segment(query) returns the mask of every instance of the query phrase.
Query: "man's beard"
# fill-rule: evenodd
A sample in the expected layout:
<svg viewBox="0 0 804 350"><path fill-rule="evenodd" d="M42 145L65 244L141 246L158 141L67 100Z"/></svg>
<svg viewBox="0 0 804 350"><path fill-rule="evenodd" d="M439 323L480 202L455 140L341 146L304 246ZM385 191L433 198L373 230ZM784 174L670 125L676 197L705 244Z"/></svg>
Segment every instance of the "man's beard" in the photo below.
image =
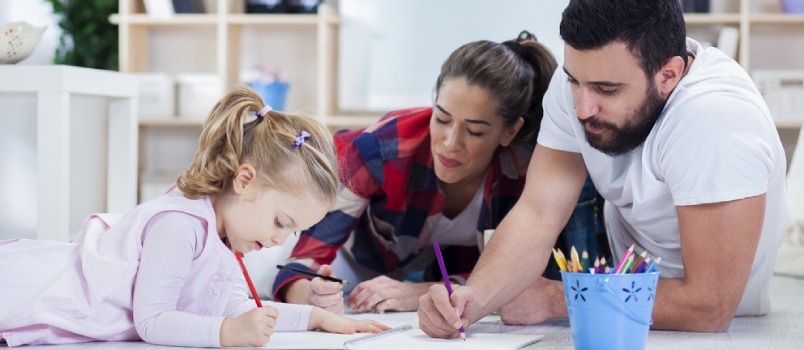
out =
<svg viewBox="0 0 804 350"><path fill-rule="evenodd" d="M621 127L599 120L595 115L585 120L579 120L584 127L585 136L588 143L594 148L610 156L618 156L630 152L642 144L646 139L662 112L665 102L658 93L654 85L650 82L646 96L641 105L631 112L626 120L626 124ZM595 128L604 128L600 135L592 133L585 128L586 123ZM610 135L606 139L604 135Z"/></svg>

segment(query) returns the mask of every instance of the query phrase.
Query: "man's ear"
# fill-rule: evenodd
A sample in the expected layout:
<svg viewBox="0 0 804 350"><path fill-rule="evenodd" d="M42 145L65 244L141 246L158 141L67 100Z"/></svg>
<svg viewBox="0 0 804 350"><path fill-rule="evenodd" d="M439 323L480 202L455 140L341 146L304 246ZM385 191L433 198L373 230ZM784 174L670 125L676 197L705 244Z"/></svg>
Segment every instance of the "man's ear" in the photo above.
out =
<svg viewBox="0 0 804 350"><path fill-rule="evenodd" d="M248 186L253 185L256 178L256 169L250 164L244 163L239 166L232 181L233 187L233 192L237 194L242 194Z"/></svg>
<svg viewBox="0 0 804 350"><path fill-rule="evenodd" d="M683 58L679 56L674 56L664 64L656 75L656 81L660 95L665 99L667 99L683 77L685 67L685 63Z"/></svg>

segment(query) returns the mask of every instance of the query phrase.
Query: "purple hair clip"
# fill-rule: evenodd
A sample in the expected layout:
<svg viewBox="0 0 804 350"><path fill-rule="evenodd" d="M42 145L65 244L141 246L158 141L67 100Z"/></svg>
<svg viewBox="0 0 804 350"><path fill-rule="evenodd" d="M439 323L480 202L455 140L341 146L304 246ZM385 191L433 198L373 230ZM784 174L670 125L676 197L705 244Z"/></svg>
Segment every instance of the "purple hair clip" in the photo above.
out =
<svg viewBox="0 0 804 350"><path fill-rule="evenodd" d="M303 143L305 139L310 137L310 134L306 131L302 130L300 136L296 138L294 146L294 148L298 148Z"/></svg>
<svg viewBox="0 0 804 350"><path fill-rule="evenodd" d="M260 118L264 117L266 114L272 110L272 108L270 105L266 105L266 106L256 113L256 116Z"/></svg>

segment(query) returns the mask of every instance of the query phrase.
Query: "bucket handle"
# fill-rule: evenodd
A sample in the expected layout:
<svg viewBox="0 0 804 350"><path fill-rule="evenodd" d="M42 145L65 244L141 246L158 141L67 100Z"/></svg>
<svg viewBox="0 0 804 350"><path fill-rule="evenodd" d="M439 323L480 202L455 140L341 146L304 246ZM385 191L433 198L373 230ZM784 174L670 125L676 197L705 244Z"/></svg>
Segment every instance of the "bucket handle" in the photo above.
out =
<svg viewBox="0 0 804 350"><path fill-rule="evenodd" d="M643 324L652 325L653 321L650 316L647 321L637 314L630 308L621 299L620 301L620 296L610 289L608 285L609 278L608 277L604 279L598 279L599 285L603 287L610 293L614 296L614 299L618 301L627 311L634 320Z"/></svg>

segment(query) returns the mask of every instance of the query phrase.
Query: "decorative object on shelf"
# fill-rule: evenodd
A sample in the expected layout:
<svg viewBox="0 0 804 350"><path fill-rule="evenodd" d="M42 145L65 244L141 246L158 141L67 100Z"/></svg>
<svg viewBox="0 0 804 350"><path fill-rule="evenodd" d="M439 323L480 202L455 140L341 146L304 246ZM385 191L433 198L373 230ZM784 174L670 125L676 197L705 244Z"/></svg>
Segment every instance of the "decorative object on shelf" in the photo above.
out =
<svg viewBox="0 0 804 350"><path fill-rule="evenodd" d="M681 0L683 12L690 13L706 13L710 12L710 0Z"/></svg>
<svg viewBox="0 0 804 350"><path fill-rule="evenodd" d="M725 26L720 29L718 40L717 43L717 48L721 50L725 54L731 58L736 59L737 55L737 51L739 34L739 30L734 27Z"/></svg>
<svg viewBox="0 0 804 350"><path fill-rule="evenodd" d="M215 74L187 73L181 73L176 75L178 98L178 109L179 117L185 118L202 119L206 118L217 101L222 95L222 85L219 77Z"/></svg>
<svg viewBox="0 0 804 350"><path fill-rule="evenodd" d="M53 14L60 16L59 25L63 32L56 53L54 63L59 64L117 71L119 62L118 53L118 26L109 22L110 15L118 12L119 0L46 0L53 5Z"/></svg>
<svg viewBox="0 0 804 350"><path fill-rule="evenodd" d="M46 27L36 27L26 22L13 22L0 25L0 64L13 64L25 59L34 51L41 39Z"/></svg>
<svg viewBox="0 0 804 350"><path fill-rule="evenodd" d="M285 104L287 93L290 87L288 82L282 81L279 78L278 69L274 65L263 67L258 66L246 71L241 74L241 81L245 82L250 87L262 96L266 103L275 110L282 111L285 109Z"/></svg>
<svg viewBox="0 0 804 350"><path fill-rule="evenodd" d="M764 99L774 120L779 121L800 121L804 120L804 70L754 70L752 76L753 80Z"/></svg>
<svg viewBox="0 0 804 350"><path fill-rule="evenodd" d="M139 116L144 118L159 119L167 119L172 118L176 115L175 106L175 92L176 88L173 76L167 73L160 73L134 73L139 79L139 87L138 106Z"/></svg>
<svg viewBox="0 0 804 350"><path fill-rule="evenodd" d="M804 14L804 0L781 0L781 5L782 9L785 13L796 14Z"/></svg>
<svg viewBox="0 0 804 350"><path fill-rule="evenodd" d="M321 1L322 0L285 0L288 2L287 7L289 13L304 13L313 14L317 13L317 8Z"/></svg>
<svg viewBox="0 0 804 350"><path fill-rule="evenodd" d="M245 0L246 4L246 13L287 13L287 7L286 0Z"/></svg>
<svg viewBox="0 0 804 350"><path fill-rule="evenodd" d="M170 18L175 12L171 0L144 0L144 4L146 13L151 17L158 18Z"/></svg>

